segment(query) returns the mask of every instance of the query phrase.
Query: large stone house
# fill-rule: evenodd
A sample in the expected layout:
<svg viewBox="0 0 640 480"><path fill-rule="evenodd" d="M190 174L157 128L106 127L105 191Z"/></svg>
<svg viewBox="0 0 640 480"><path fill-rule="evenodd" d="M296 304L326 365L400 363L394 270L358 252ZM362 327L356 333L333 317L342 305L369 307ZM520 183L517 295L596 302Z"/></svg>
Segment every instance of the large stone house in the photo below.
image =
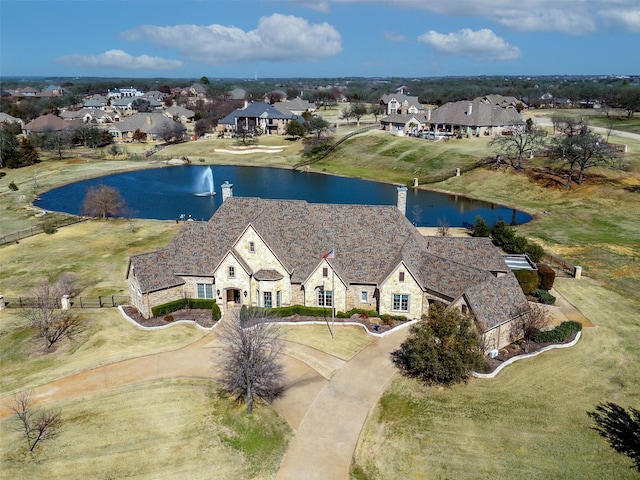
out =
<svg viewBox="0 0 640 480"><path fill-rule="evenodd" d="M285 135L288 122L295 120L301 123L305 123L304 118L284 109L284 112L277 109L265 102L253 102L241 109L235 110L218 122L218 130L220 133L229 132L236 132L242 128L249 132L255 132L268 135Z"/></svg>
<svg viewBox="0 0 640 480"><path fill-rule="evenodd" d="M499 348L509 343L509 323L530 309L517 281L504 262L500 253L487 238L443 238L423 237L396 206L376 206L315 204L294 200L268 200L257 198L239 198L226 195L223 187L223 203L208 222L187 222L166 248L130 257L127 273L132 304L147 318L154 306L185 298L215 298L224 313L245 304L269 308L296 304L334 308L339 312L355 308L374 309L383 314L405 315L407 319L416 319L427 313L432 302L440 301L473 316L478 326L487 337L485 344L490 348ZM399 207L402 193L399 188Z"/></svg>
<svg viewBox="0 0 640 480"><path fill-rule="evenodd" d="M109 124L108 129L115 141L132 141L134 133L138 130L146 135L146 141L154 141L170 135L174 138L182 138L187 130L183 124L175 121L167 116L163 113L137 113L120 121Z"/></svg>
<svg viewBox="0 0 640 480"><path fill-rule="evenodd" d="M396 93L392 94L387 94L382 96L379 102L383 107L386 115L405 114L416 114L425 110L423 106L421 105L417 96L412 96L401 93Z"/></svg>
<svg viewBox="0 0 640 480"><path fill-rule="evenodd" d="M489 101L484 96L470 101L449 102L432 111L427 117L428 130L437 134L458 135L499 135L504 132L523 127L526 123L516 108L510 107L506 108Z"/></svg>

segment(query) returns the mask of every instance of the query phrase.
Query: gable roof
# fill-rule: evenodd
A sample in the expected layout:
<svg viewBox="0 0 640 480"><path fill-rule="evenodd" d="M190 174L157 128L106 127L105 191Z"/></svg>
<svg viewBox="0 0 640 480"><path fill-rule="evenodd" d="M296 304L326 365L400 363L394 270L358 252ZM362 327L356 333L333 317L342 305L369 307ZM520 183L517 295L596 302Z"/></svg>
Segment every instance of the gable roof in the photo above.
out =
<svg viewBox="0 0 640 480"><path fill-rule="evenodd" d="M162 113L137 113L123 119L122 121L112 124L112 127L122 132L134 132L139 129L142 132L149 134L160 134L164 132L167 127L178 129L185 132L186 128L180 122L176 122Z"/></svg>
<svg viewBox="0 0 640 480"><path fill-rule="evenodd" d="M434 110L431 115L430 124L446 124L477 127L525 125L525 122L515 108L504 108L477 100L467 101L449 102Z"/></svg>
<svg viewBox="0 0 640 480"><path fill-rule="evenodd" d="M380 103L387 105L394 100L401 104L406 104L407 105L416 107L418 110L422 110L423 108L419 101L419 98L416 96L412 96L406 95L402 93L396 93L392 94L387 94L383 95L380 99Z"/></svg>
<svg viewBox="0 0 640 480"><path fill-rule="evenodd" d="M73 127L72 124L59 117L52 114L46 114L35 119L25 125L24 129L28 131L34 132L57 131L63 131Z"/></svg>
<svg viewBox="0 0 640 480"><path fill-rule="evenodd" d="M511 272L506 275L491 278L487 281L470 286L464 293L466 299L483 333L528 312L530 306L514 274Z"/></svg>
<svg viewBox="0 0 640 480"><path fill-rule="evenodd" d="M427 248L429 253L467 265L473 265L483 270L487 270L496 273L506 273L511 271L505 261L504 257L488 237L453 237L431 236L427 237Z"/></svg>
<svg viewBox="0 0 640 480"><path fill-rule="evenodd" d="M190 222L180 231L165 249L131 257L131 262L143 292L162 288L163 281L169 286L177 283L175 274L202 276L212 275L222 258L228 254L249 224L257 232L290 274L292 283L303 283L316 268L324 252L334 249L335 257L329 260L337 275L347 284L382 284L392 269L401 262L405 264L422 288L449 299L456 298L469 287L494 277L490 272L429 253L427 241L395 206L313 204L297 200L268 200L257 198L230 197L226 199L208 222ZM376 232L372 236L365 232Z"/></svg>

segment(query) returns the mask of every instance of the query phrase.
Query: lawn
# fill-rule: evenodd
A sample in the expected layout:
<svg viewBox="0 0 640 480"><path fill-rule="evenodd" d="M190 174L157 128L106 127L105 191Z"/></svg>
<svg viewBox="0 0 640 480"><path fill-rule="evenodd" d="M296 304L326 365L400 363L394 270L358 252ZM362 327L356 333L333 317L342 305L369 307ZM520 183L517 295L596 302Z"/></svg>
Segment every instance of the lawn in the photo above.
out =
<svg viewBox="0 0 640 480"><path fill-rule="evenodd" d="M600 402L612 400L627 406L640 405L640 323L640 213L637 208L640 182L640 142L628 139L630 167L627 172L591 171L586 183L570 190L506 170L479 168L455 178L453 172L491 154L486 138L430 142L370 131L349 140L312 169L410 185L415 176L425 181L446 174L452 177L429 187L517 207L534 215L534 221L516 229L585 270L585 280L558 280L556 286L596 326L585 330L582 340L572 349L551 352L507 368L494 380L477 380L449 389L426 388L398 376L373 412L363 434L354 465L354 478L489 478L516 474L528 478L634 478L626 458L613 452L590 428L586 412ZM217 478L273 478L272 464L280 459L288 433L281 434L270 460L218 449L220 430L230 436L260 434L237 423L225 423L225 415L207 415L215 396L208 381L159 382L101 393L55 405L70 413L59 455L86 467L97 478L108 478L109 467L119 479L128 474L137 478L192 478L221 469ZM0 275L0 292L6 296L23 295L42 278L53 279L63 271L77 274L83 295L126 294L125 269L128 255L166 245L177 230L174 222L112 220L87 222L0 247L4 267ZM114 310L78 311L89 318L84 331L51 355L32 354L33 338L18 322L12 309L0 313L0 361L3 366L2 395L105 363L182 346L201 338L202 332L184 325L156 332L142 332L122 321ZM91 160L75 157L9 172L0 181L0 235L31 226L42 220L28 204L37 193L72 180L126 169L158 166L150 162ZM211 150L225 145L216 139L171 147L160 154L216 163L237 162L289 167L299 159L292 143L278 156L217 154ZM10 478L40 477L45 470L55 477L74 478L65 461L43 451L38 461L19 466L25 454L15 442L3 442L2 469L9 468ZM365 340L360 333L341 335L332 343L324 333L289 332L289 341L301 341L346 360ZM151 397L159 422L167 422L168 435L164 436L152 422L146 435L123 430L122 420L148 419L141 406ZM97 458L92 436L106 435L105 458ZM210 460L185 449L176 439L192 439L195 451L211 453ZM10 435L8 418L0 422L3 439ZM250 452L252 447L231 440L237 451ZM112 438L105 433L111 424L119 426ZM17 193L7 189L12 180L21 188ZM93 425L90 419L93 411L102 413ZM230 464L218 467L218 459L227 457ZM160 461L172 456L175 468ZM146 459L154 457L161 467L157 467ZM223 412L232 408L222 401Z"/></svg>
<svg viewBox="0 0 640 480"><path fill-rule="evenodd" d="M640 398L640 319L637 314L637 303L612 292L593 280L558 279L555 287L570 299L597 327L584 329L581 341L574 348L553 351L512 365L492 380L472 379L468 383L448 388L428 387L398 376L374 410L360 440L352 479L446 479L509 478L514 475L529 479L626 479L637 478L627 458L614 452L603 439L590 429L591 424L586 412L600 402L613 401L626 406L639 405Z"/></svg>
<svg viewBox="0 0 640 480"><path fill-rule="evenodd" d="M15 419L10 417L0 420L0 435L3 439L0 453L2 476L10 479L62 478L69 480L135 478L143 480L213 478L224 480L273 478L292 433L286 423L268 406L258 402L252 416L248 417L243 407L220 397L212 382L201 379L179 379L141 383L51 404L47 408L62 411L63 425L54 439L40 444L35 455L30 455L21 432L14 431Z"/></svg>

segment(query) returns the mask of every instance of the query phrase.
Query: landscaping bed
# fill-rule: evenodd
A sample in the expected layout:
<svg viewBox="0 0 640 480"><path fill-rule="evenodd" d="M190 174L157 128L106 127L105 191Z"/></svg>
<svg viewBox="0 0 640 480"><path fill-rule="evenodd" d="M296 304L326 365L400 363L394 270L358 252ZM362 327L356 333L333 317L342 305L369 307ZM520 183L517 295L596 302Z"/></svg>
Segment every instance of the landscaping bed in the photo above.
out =
<svg viewBox="0 0 640 480"><path fill-rule="evenodd" d="M184 309L173 312L169 315L165 315L160 317L151 317L147 319L143 317L135 307L129 306L122 306L123 310L130 318L143 327L152 327L165 326L178 321L192 321L205 328L210 328L216 323L212 320L211 309Z"/></svg>
<svg viewBox="0 0 640 480"><path fill-rule="evenodd" d="M534 353L550 345L560 345L572 342L575 338L578 332L576 331L571 334L567 339L561 342L537 342L530 340L528 341L522 340L508 345L499 350L499 355L495 358L491 358L487 357L487 368L480 373L490 373L494 371L502 364L511 358Z"/></svg>

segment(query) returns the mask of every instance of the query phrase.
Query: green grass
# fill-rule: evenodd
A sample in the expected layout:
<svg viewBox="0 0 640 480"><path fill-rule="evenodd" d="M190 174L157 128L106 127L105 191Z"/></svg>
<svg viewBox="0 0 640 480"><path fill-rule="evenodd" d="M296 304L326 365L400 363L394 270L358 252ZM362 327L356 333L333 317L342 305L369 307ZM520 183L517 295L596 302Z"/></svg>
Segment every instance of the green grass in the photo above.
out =
<svg viewBox="0 0 640 480"><path fill-rule="evenodd" d="M35 387L59 378L103 365L131 358L180 348L202 338L204 331L187 324L175 325L170 328L153 331L144 331L135 327L123 319L115 308L107 309L79 309L74 311L84 319L81 329L69 340L62 340L53 352L44 352L44 344L31 329L26 328L16 309L4 309L0 318L0 363L2 367L2 375L0 379L0 398L19 390Z"/></svg>
<svg viewBox="0 0 640 480"><path fill-rule="evenodd" d="M634 478L628 459L616 453L592 430L585 412L604 400L631 406L640 404L639 366L640 250L640 214L637 209L640 181L640 141L615 139L629 145L629 171L589 170L591 181L568 190L558 186L546 186L510 171L481 168L430 186L523 209L534 215L534 222L517 227L519 233L541 242L547 249L585 268L586 280L557 280L556 287L597 327L585 329L581 342L571 349L551 352L506 368L495 380L476 380L448 389L427 388L399 377L373 412L363 434L354 465L354 477L374 479L397 478L487 478L517 475L527 478ZM198 478L216 473L216 478L272 478L248 453L260 448L259 430L211 413L202 427L200 420L212 394L200 387L177 381L128 388L55 404L72 413L68 431L82 442L57 444L64 461L46 453L28 465L17 442L3 442L2 468L9 467L9 478L39 478L45 470L50 477L70 478L82 471L87 477L106 478L111 468L116 478ZM23 294L40 279L68 271L78 274L84 295L126 292L125 274L127 256L165 245L176 231L172 222L136 221L137 231L124 221L85 223L1 247L0 292L7 296ZM108 362L185 345L202 336L196 329L176 327L158 332L140 332L122 321L111 309L90 312L87 329L51 355L32 354L33 335L19 326L12 310L0 313L0 362L3 366L2 395ZM379 131L353 137L312 169L403 184L452 172L492 153L485 138L431 142L394 136ZM144 162L115 162L73 158L12 171L0 180L0 235L38 223L37 212L29 207L29 200L40 191L73 180L123 169L153 166ZM217 155L209 151L221 142L193 142L161 152L168 157L183 155L213 163L242 162L265 165L290 166L300 159L289 145L281 157ZM111 439L118 448L100 443L106 455L100 459L90 435L99 439L106 425L134 422L144 400L151 400L158 417L181 442L155 432L143 438L120 428ZM362 336L338 335L333 345L324 332L291 341L307 341L312 346L345 359L361 347ZM178 405L196 413L187 423L193 429L203 428L209 443L202 448L200 432L191 437L172 422ZM113 393L112 407L99 414L100 430L84 423ZM189 442L212 456L195 457L181 446ZM3 439L10 434L7 418L0 423ZM156 469L146 459L159 457L163 468ZM19 185L19 192L9 192L7 186L13 180ZM80 465L76 471L65 470L65 463ZM268 464L263 453L256 453L257 462ZM282 453L276 453L271 461L276 465ZM220 456L210 449L224 447ZM162 462L171 456L174 466ZM272 440L262 440L271 448Z"/></svg>
<svg viewBox="0 0 640 480"><path fill-rule="evenodd" d="M572 479L585 478L630 479L636 477L627 458L614 452L602 438L590 428L591 424L586 412L600 402L613 401L626 406L638 405L640 401L640 322L635 303L613 293L594 281L561 279L556 281L558 290L573 300L577 306L597 327L583 330L583 337L576 347L565 350L557 350L507 367L497 378L490 380L471 379L468 384L445 388L431 388L398 376L374 410L363 433L356 456L354 478L385 479L406 478L445 479L506 478L515 474L530 479Z"/></svg>
<svg viewBox="0 0 640 480"><path fill-rule="evenodd" d="M305 325L293 327L287 327L285 340L306 345L324 352L344 360L348 360L360 351L372 341L372 337L364 332L361 327L336 324L334 328L334 336L332 339L326 325Z"/></svg>
<svg viewBox="0 0 640 480"><path fill-rule="evenodd" d="M198 379L183 379L147 382L52 404L46 408L62 411L62 427L54 438L39 445L34 455L30 455L21 434L13 430L15 419L7 418L0 421L0 436L4 439L0 448L1 469L4 478L21 479L40 478L91 479L178 479L213 478L235 480L240 478L263 479L273 478L291 435L289 427L272 409L260 403L255 406L253 415L249 418L244 412L244 408L219 397L210 381Z"/></svg>

